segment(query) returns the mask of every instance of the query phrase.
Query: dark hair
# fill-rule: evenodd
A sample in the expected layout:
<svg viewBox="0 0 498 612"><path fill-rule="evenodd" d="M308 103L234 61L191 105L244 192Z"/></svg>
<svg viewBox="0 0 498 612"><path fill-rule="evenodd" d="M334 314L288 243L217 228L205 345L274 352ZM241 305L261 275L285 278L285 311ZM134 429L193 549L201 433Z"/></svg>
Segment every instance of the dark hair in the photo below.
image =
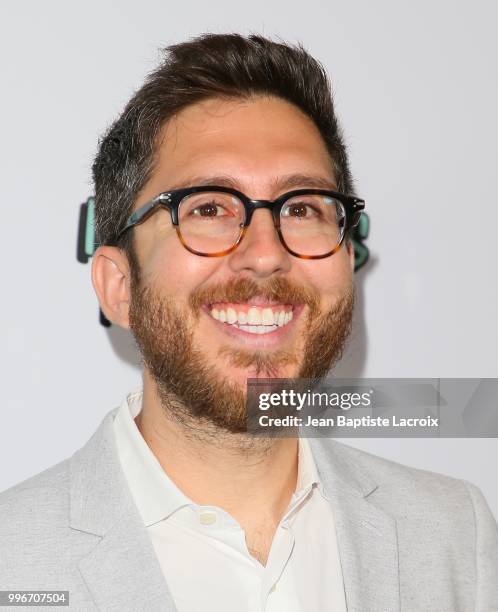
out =
<svg viewBox="0 0 498 612"><path fill-rule="evenodd" d="M133 208L134 202L153 172L157 137L165 122L186 107L202 100L215 97L244 98L259 94L277 96L297 106L316 124L331 156L339 191L353 194L353 185L346 150L334 110L329 80L323 66L307 53L302 46L278 43L257 35L245 37L238 34L205 34L195 39L166 48L164 62L148 76L144 84L129 101L122 114L113 124L102 139L93 166L93 175L95 186L95 221L96 239L99 244L117 244L116 237ZM126 251L133 268L136 263L132 242L133 232L125 232L118 245Z"/></svg>

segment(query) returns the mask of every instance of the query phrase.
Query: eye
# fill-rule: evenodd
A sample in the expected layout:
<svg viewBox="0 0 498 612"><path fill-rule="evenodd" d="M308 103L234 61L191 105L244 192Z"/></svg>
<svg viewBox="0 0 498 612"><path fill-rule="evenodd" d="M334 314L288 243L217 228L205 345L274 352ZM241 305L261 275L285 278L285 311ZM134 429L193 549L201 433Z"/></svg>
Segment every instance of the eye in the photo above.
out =
<svg viewBox="0 0 498 612"><path fill-rule="evenodd" d="M243 221L244 215L244 207L242 202L231 193L216 192L204 193L193 192L183 199L180 204L178 217L181 224L187 223L194 224L199 227L205 225L211 228L225 226Z"/></svg>
<svg viewBox="0 0 498 612"><path fill-rule="evenodd" d="M215 202L208 202L197 206L190 211L190 215L200 217L219 217L227 215L227 211L224 207L220 205Z"/></svg>
<svg viewBox="0 0 498 612"><path fill-rule="evenodd" d="M291 203L287 203L283 208L281 212L281 216L287 217L302 218L308 218L319 217L322 213L318 207L306 201L294 201Z"/></svg>

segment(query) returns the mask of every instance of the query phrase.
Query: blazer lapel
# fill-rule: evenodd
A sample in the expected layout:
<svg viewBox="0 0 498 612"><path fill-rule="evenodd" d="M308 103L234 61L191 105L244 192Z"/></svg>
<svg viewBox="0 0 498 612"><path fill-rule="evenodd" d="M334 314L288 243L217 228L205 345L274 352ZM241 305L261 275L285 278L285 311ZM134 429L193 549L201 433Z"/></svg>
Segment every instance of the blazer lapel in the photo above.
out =
<svg viewBox="0 0 498 612"><path fill-rule="evenodd" d="M88 534L96 540L95 548L79 562L79 567L81 575L93 597L98 609L104 611L134 612L138 610L174 612L176 608L165 581L149 536L131 496L117 455L112 424L117 409L110 412L87 444L71 457L70 527Z"/></svg>
<svg viewBox="0 0 498 612"><path fill-rule="evenodd" d="M369 610L388 612L400 611L398 552L396 521L376 506L368 499L379 486L366 475L355 468L355 464L343 453L344 445L329 439L310 439L310 445L328 497L332 506L344 583L348 612L362 612Z"/></svg>

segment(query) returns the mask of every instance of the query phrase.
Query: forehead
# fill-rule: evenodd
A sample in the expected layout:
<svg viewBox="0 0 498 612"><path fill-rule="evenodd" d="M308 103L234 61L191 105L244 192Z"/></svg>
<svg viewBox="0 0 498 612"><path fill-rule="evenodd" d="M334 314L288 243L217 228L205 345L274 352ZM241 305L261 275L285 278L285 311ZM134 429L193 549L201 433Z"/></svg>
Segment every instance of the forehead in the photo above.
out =
<svg viewBox="0 0 498 612"><path fill-rule="evenodd" d="M286 176L308 176L327 181L334 187L333 164L324 142L314 122L295 106L278 98L258 96L250 99L212 99L200 102L187 107L166 123L159 134L154 170L142 198L152 197L163 190L189 186L202 179L208 185L210 176L217 177L224 176L231 177L230 182L253 197L270 197L269 188L278 189L279 179Z"/></svg>

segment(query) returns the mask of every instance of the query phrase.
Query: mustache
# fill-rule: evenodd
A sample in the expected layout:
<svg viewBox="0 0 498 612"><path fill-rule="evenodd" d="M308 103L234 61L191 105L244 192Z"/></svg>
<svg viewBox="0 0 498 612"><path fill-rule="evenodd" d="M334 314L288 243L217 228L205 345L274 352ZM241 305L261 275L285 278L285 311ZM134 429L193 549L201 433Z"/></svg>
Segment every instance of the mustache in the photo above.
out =
<svg viewBox="0 0 498 612"><path fill-rule="evenodd" d="M198 314L203 305L219 302L246 302L255 297L260 297L268 301L278 302L288 304L307 304L312 312L318 311L319 305L319 299L317 293L306 287L290 281L283 277L273 278L264 283L258 283L250 278L234 278L223 284L220 283L194 291L189 297L189 305L194 313Z"/></svg>

